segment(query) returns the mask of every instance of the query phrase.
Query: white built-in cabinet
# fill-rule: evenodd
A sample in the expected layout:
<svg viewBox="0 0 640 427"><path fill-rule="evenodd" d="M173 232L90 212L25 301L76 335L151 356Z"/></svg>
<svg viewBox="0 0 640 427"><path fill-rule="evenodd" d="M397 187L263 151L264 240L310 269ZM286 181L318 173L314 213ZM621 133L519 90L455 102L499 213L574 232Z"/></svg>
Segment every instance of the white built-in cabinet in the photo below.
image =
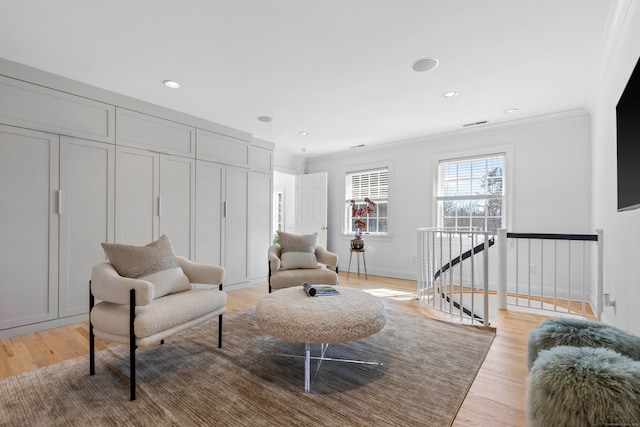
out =
<svg viewBox="0 0 640 427"><path fill-rule="evenodd" d="M273 145L237 131L113 94L99 91L76 82L60 81L61 90L8 77L0 77L0 197L3 201L0 226L0 338L86 320L88 309L88 284L92 266L105 258L100 242L147 244L165 233L169 236L176 253L197 261L224 266L227 271L225 287L230 290L267 278L267 251L271 238L271 208ZM90 95L74 96L70 87ZM53 82L59 78L47 75L44 81ZM120 99L127 108L114 105ZM6 64L0 59L0 74Z"/></svg>
<svg viewBox="0 0 640 427"><path fill-rule="evenodd" d="M249 177L249 192L250 196L249 211L249 222L248 226L250 243L248 254L248 271L249 279L253 281L268 276L268 264L264 256L272 242L272 205L273 183L273 150L268 143L255 139L249 150L249 161L252 172Z"/></svg>
<svg viewBox="0 0 640 427"><path fill-rule="evenodd" d="M0 302L0 328L4 329L21 325L55 319L58 314L58 252L59 226L57 217L59 166L59 136L50 134L0 126L0 192L2 200L2 220L0 224L0 270L2 274L2 284Z"/></svg>
<svg viewBox="0 0 640 427"><path fill-rule="evenodd" d="M224 182L225 166L220 164L201 160L197 160L196 165L196 217L195 221L197 233L195 241L195 261L215 265L223 265L224 231L223 215L224 193Z"/></svg>
<svg viewBox="0 0 640 427"><path fill-rule="evenodd" d="M268 272L268 264L264 254L267 253L272 238L271 234L272 208L272 196L273 178L272 174L253 171L249 177L249 191L251 195L249 210L249 222L248 227L250 238L248 239L251 243L249 247L248 257L249 263L249 279L254 280L267 276Z"/></svg>
<svg viewBox="0 0 640 427"><path fill-rule="evenodd" d="M236 166L245 168L249 166L249 153L250 147L248 141L200 129L196 130L196 138L197 142L196 149L198 159L222 163L222 164Z"/></svg>
<svg viewBox="0 0 640 427"><path fill-rule="evenodd" d="M104 259L104 253L98 242L112 242L114 234L114 201L115 145L61 136L60 147L59 219L60 223L59 282L59 317L65 317L87 313L89 309L88 299L89 295L88 279L92 266Z"/></svg>
<svg viewBox="0 0 640 427"><path fill-rule="evenodd" d="M224 205L225 249L224 254L225 258L226 280L230 285L248 282L247 260L248 236L248 219L249 193L248 189L249 179L249 170L231 166L225 166L225 198Z"/></svg>
<svg viewBox="0 0 640 427"><path fill-rule="evenodd" d="M271 209L272 175L247 169L198 160L196 172L196 227L197 231L195 261L226 266L226 284L231 287L265 278L268 273L268 266L266 256L271 239Z"/></svg>
<svg viewBox="0 0 640 427"><path fill-rule="evenodd" d="M168 155L140 149L117 146L116 151L116 242L121 243L143 245L156 239L163 234L169 236L176 253L189 258L194 251L195 217L195 160L177 156Z"/></svg>
<svg viewBox="0 0 640 427"><path fill-rule="evenodd" d="M114 167L114 145L0 125L0 193L5 200L0 227L0 266L3 276L0 292L0 330L88 313L88 278L92 266L105 258L98 242L111 240L113 235Z"/></svg>
<svg viewBox="0 0 640 427"><path fill-rule="evenodd" d="M196 242L195 261L225 266L226 272L225 284L229 286L240 285L248 282L247 261L248 234L247 230L248 180L249 170L207 161L198 160L196 168Z"/></svg>
<svg viewBox="0 0 640 427"><path fill-rule="evenodd" d="M21 79L14 79L0 75L0 123L25 128L39 130L91 140L108 143L114 143L115 125L115 107L111 105L75 95L26 82Z"/></svg>

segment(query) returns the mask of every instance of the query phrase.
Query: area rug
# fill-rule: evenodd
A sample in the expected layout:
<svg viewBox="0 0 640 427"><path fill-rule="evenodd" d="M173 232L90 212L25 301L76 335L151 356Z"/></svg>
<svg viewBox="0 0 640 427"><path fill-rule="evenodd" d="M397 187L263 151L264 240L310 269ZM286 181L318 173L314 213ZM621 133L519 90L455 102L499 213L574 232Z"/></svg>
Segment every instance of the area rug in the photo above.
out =
<svg viewBox="0 0 640 427"><path fill-rule="evenodd" d="M286 342L261 334L256 324L254 309L224 316L223 349L217 349L217 322L212 320L167 339L165 344L139 349L137 355L137 401L128 401L128 347L120 346L98 352L96 356L96 376L89 376L88 355L26 373L0 380L0 426L98 426L103 425L172 426L350 426L396 425L450 426L493 341L494 331L453 324L387 310L387 324L381 332L362 340L329 346L325 357L375 361L383 364L373 365L324 361L315 372L311 393L304 393L304 359L279 356L273 353L302 355L304 344Z"/></svg>

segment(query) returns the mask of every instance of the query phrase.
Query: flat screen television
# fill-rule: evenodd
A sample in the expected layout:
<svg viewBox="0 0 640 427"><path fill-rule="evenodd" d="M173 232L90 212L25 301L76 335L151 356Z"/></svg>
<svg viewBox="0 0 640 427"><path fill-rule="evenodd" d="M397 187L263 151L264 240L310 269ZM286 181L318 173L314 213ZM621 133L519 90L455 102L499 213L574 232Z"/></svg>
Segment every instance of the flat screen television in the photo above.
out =
<svg viewBox="0 0 640 427"><path fill-rule="evenodd" d="M617 178L618 212L640 208L640 57L616 107L617 133Z"/></svg>

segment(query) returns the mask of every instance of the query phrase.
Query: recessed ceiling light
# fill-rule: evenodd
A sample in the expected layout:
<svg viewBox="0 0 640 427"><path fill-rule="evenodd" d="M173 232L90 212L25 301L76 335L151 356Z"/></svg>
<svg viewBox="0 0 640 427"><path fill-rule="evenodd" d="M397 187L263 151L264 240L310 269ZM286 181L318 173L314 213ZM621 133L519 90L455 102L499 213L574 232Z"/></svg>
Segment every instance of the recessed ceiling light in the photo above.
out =
<svg viewBox="0 0 640 427"><path fill-rule="evenodd" d="M305 136L309 135L309 132L306 131L302 131L298 133L300 134L298 135Z"/></svg>
<svg viewBox="0 0 640 427"><path fill-rule="evenodd" d="M505 113L509 114L512 113L519 111L519 109L517 108L512 108L505 110Z"/></svg>
<svg viewBox="0 0 640 427"><path fill-rule="evenodd" d="M170 88L179 88L180 86L181 85L177 82L172 80L164 80L163 83L166 86Z"/></svg>
<svg viewBox="0 0 640 427"><path fill-rule="evenodd" d="M442 95L445 98L452 98L458 96L458 93L454 91L449 91L451 92L447 92Z"/></svg>
<svg viewBox="0 0 640 427"><path fill-rule="evenodd" d="M272 117L268 116L260 116L256 119L262 122L268 123L274 121L274 119Z"/></svg>
<svg viewBox="0 0 640 427"><path fill-rule="evenodd" d="M434 69L438 66L439 62L436 58L424 58L415 61L412 65L412 69L417 72L423 72L430 71Z"/></svg>

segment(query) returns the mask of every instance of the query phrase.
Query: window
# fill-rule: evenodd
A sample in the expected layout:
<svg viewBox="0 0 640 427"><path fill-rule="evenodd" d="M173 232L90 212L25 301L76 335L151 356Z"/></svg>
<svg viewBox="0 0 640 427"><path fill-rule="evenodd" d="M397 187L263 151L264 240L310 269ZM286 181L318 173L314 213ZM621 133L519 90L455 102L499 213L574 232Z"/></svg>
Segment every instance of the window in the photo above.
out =
<svg viewBox="0 0 640 427"><path fill-rule="evenodd" d="M486 156L440 161L438 168L437 202L438 210L438 226L449 228L465 228L476 227L481 231L487 231L495 234L498 228L502 228L504 212L504 167L505 155L501 153Z"/></svg>
<svg viewBox="0 0 640 427"><path fill-rule="evenodd" d="M349 203L350 200L355 200L357 209L365 205L364 199L368 198L377 204L373 207L373 211L362 218L367 225L367 229L363 232L370 234L386 234L388 230L388 210L389 188L389 167L372 169L352 172L347 172L345 176L345 215L345 234L356 233L356 228L351 213L351 209Z"/></svg>
<svg viewBox="0 0 640 427"><path fill-rule="evenodd" d="M283 191L274 191L273 211L273 227L274 233L277 231L283 231Z"/></svg>

